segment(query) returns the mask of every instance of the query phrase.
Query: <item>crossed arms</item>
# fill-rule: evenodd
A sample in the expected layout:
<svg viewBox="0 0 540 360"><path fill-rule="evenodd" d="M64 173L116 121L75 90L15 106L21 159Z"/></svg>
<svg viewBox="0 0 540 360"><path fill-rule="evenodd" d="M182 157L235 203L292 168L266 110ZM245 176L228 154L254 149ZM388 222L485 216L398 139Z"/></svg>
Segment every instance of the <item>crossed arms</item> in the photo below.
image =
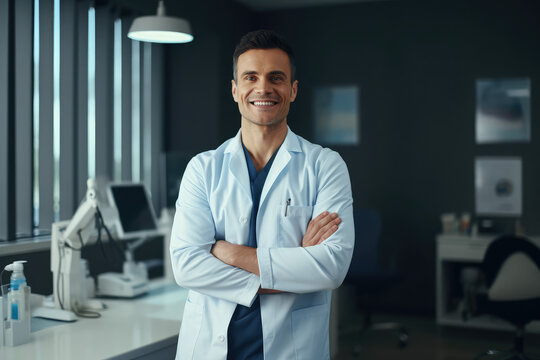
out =
<svg viewBox="0 0 540 360"><path fill-rule="evenodd" d="M207 184L206 179L212 179L215 175L212 168L206 165L205 160L197 157L192 160L185 171L178 199L176 213L172 231L170 251L173 269L176 280L179 285L197 292L243 305L250 306L257 292L268 292L274 290L297 293L305 293L335 288L340 285L348 269L354 244L354 231L352 215L352 200L348 173L344 161L335 153L326 156L317 179L318 185L317 199L313 207L313 213L318 215L310 222L302 241L302 246L289 248L251 248L215 240L215 226L211 206L215 207L208 195L211 191L211 184ZM270 241L264 241L264 237L276 235L260 233L258 243L273 243Z"/></svg>
<svg viewBox="0 0 540 360"><path fill-rule="evenodd" d="M211 252L214 256L223 262L228 265L234 266L254 274L260 276L258 260L257 259L257 252L255 248L230 243L224 240L218 240L212 247ZM324 211L315 218L311 220L302 241L302 247L314 246L321 243L337 231L338 227L342 220L339 218L337 213L330 214L328 211ZM258 293L263 294L280 293L283 291L277 290L260 288Z"/></svg>

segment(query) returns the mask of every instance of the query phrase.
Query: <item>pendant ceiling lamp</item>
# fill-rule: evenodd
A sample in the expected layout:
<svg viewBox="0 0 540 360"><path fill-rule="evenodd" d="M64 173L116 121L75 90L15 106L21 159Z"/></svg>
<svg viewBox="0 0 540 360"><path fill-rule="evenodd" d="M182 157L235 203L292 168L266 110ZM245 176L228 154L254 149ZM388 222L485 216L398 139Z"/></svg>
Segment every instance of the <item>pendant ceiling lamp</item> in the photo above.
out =
<svg viewBox="0 0 540 360"><path fill-rule="evenodd" d="M184 43L191 42L193 39L189 22L186 20L179 18L166 16L164 1L160 0L159 2L156 16L145 16L136 18L130 28L128 33L128 37L134 40L158 43Z"/></svg>

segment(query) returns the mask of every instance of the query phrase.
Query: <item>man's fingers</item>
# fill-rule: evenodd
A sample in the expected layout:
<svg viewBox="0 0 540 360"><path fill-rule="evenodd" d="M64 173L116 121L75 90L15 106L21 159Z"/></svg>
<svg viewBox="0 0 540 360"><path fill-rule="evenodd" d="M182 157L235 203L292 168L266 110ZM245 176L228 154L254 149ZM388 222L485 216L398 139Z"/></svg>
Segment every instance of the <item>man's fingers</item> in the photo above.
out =
<svg viewBox="0 0 540 360"><path fill-rule="evenodd" d="M308 230L307 228L306 234L315 234L320 229L321 225L321 224L324 220L329 214L329 211L325 211L320 214L314 219L311 220L308 225Z"/></svg>
<svg viewBox="0 0 540 360"><path fill-rule="evenodd" d="M306 247L315 245L319 244L325 240L333 234L338 228L342 220L339 218L337 213L330 213L326 211L320 214L309 222L306 232L302 241L302 246Z"/></svg>
<svg viewBox="0 0 540 360"><path fill-rule="evenodd" d="M319 244L321 243L328 238L334 233L337 231L338 227L338 225L334 224L322 235L318 243Z"/></svg>
<svg viewBox="0 0 540 360"><path fill-rule="evenodd" d="M317 244L323 241L328 237L334 232L336 231L338 226L341 222L341 220L336 213L334 219L333 219L320 229L316 235L317 240ZM332 230L335 226L335 230L332 231ZM325 238L324 235L328 235Z"/></svg>
<svg viewBox="0 0 540 360"><path fill-rule="evenodd" d="M338 217L337 218L337 214L334 215L336 215L332 221L328 222L322 229L321 227L321 232L325 233L329 230L328 229L335 225L339 225L340 224L342 220Z"/></svg>
<svg viewBox="0 0 540 360"><path fill-rule="evenodd" d="M337 215L335 212L317 223L314 227L314 232L310 235L311 239L310 244L315 245L320 243L327 238L323 239L323 235L327 233L332 226L337 226L341 223L341 219Z"/></svg>
<svg viewBox="0 0 540 360"><path fill-rule="evenodd" d="M327 211L325 211L321 213L314 219L311 220L313 221L318 221L322 219L328 215L330 213Z"/></svg>
<svg viewBox="0 0 540 360"><path fill-rule="evenodd" d="M337 213L334 213L330 214L327 212L323 212L325 213L322 213L310 222L310 225L312 222L313 227L312 229L317 233L321 228L325 226L330 222L337 217Z"/></svg>

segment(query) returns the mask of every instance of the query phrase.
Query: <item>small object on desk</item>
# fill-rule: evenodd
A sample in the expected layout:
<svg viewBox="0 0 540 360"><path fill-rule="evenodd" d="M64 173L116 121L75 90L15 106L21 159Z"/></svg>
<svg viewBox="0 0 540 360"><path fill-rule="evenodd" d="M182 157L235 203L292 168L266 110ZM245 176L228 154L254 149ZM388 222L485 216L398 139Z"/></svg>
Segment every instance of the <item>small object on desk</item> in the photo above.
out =
<svg viewBox="0 0 540 360"><path fill-rule="evenodd" d="M443 233L447 234L454 233L456 229L456 217L454 213L445 213L441 215L442 228L443 232Z"/></svg>
<svg viewBox="0 0 540 360"><path fill-rule="evenodd" d="M5 270L13 272L10 281L10 287L7 296L7 301L2 301L3 313L6 308L5 306L7 302L7 318L2 328L5 346L16 346L30 341L30 287L26 284L26 279L23 273L25 260L20 261L16 261L11 264L6 266ZM3 300L6 294L2 294Z"/></svg>
<svg viewBox="0 0 540 360"><path fill-rule="evenodd" d="M37 317L56 320L68 322L72 322L77 321L77 317L72 311L68 311L60 309L53 307L39 307L32 310L32 317Z"/></svg>
<svg viewBox="0 0 540 360"><path fill-rule="evenodd" d="M106 296L128 298L136 297L145 293L148 291L148 280L143 278L139 279L133 277L129 277L121 273L108 272L98 275L98 295L102 296Z"/></svg>
<svg viewBox="0 0 540 360"><path fill-rule="evenodd" d="M482 219L479 223L479 232L485 234L491 234L495 233L495 224L493 220L489 219Z"/></svg>
<svg viewBox="0 0 540 360"><path fill-rule="evenodd" d="M145 264L141 262L135 263L133 251L145 242L147 238L143 237L133 243L128 244L125 254L126 260L123 265L123 273L118 273L110 272L98 275L98 291L99 295L117 297L130 298L138 296L147 292L149 288L148 281L148 272Z"/></svg>
<svg viewBox="0 0 540 360"><path fill-rule="evenodd" d="M460 224L459 228L459 232L463 234L468 234L470 230L471 218L470 214L466 212L463 212L461 216Z"/></svg>

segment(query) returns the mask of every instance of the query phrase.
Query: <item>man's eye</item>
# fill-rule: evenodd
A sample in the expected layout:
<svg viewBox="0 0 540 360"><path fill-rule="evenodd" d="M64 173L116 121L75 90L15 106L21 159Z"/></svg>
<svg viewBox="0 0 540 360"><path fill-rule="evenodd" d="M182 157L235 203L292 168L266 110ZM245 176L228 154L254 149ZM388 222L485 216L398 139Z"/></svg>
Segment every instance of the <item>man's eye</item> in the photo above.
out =
<svg viewBox="0 0 540 360"><path fill-rule="evenodd" d="M280 76L273 76L272 78L271 76L271 81L281 81L283 78Z"/></svg>
<svg viewBox="0 0 540 360"><path fill-rule="evenodd" d="M246 76L246 78L244 78L248 81L253 81L255 80L255 76Z"/></svg>

